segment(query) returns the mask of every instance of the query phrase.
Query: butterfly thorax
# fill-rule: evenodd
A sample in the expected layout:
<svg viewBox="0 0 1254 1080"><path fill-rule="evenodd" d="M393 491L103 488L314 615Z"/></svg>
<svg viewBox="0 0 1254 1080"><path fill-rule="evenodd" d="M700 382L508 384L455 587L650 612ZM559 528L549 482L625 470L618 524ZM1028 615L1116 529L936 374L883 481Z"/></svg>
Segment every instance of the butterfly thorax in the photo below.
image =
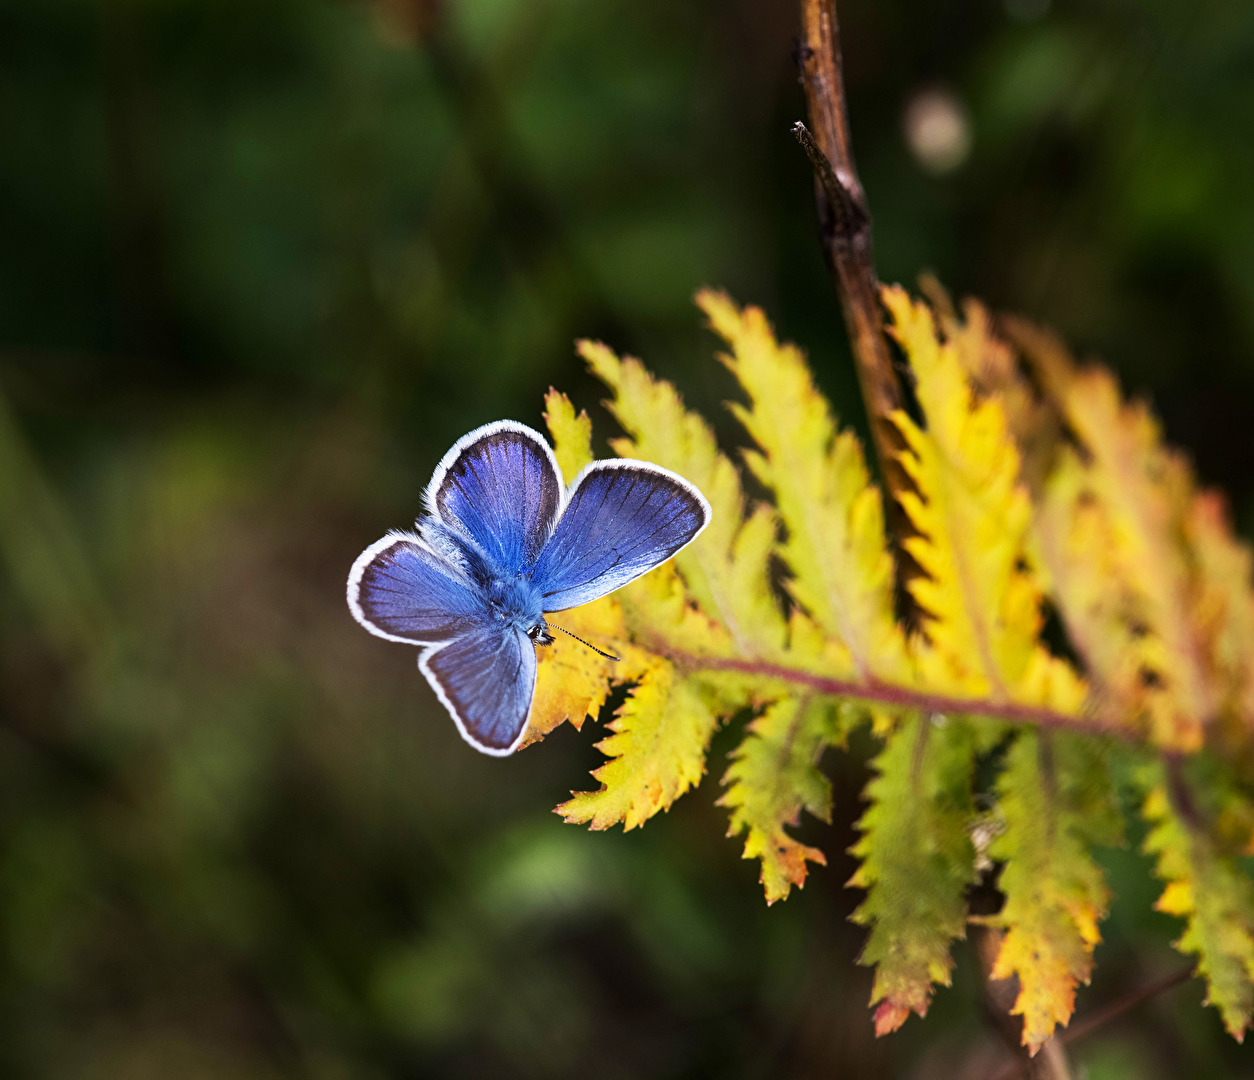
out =
<svg viewBox="0 0 1254 1080"><path fill-rule="evenodd" d="M503 575L492 578L483 585L491 618L496 623L516 629L528 635L532 640L543 644L549 641L541 604L541 593L525 573L507 577Z"/></svg>
<svg viewBox="0 0 1254 1080"><path fill-rule="evenodd" d="M438 522L429 519L423 523L423 536L437 549L447 553L478 588L485 600L489 621L503 629L512 628L524 633L536 644L552 643L543 615L541 591L532 583L532 566L511 572L503 568L477 545L458 532L448 529Z"/></svg>

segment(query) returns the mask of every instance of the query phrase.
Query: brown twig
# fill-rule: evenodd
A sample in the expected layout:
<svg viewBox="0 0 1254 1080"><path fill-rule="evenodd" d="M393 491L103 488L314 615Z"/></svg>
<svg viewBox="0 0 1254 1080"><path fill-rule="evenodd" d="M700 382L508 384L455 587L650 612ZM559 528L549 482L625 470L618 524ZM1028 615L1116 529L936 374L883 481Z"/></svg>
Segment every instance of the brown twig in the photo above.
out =
<svg viewBox="0 0 1254 1080"><path fill-rule="evenodd" d="M850 191L841 182L830 161L819 147L812 134L803 122L797 120L792 127L794 135L806 153L819 184L835 219L834 236L845 237L854 235L869 225L865 206L856 200Z"/></svg>
<svg viewBox="0 0 1254 1080"><path fill-rule="evenodd" d="M1055 1036L1063 1045L1069 1045L1089 1035L1138 1005L1185 982L1195 974L1194 968L1190 966L1136 990L1098 1010ZM996 1074L992 1080L1015 1080L1025 1072L1029 1064L1021 1060L1010 1063Z"/></svg>
<svg viewBox="0 0 1254 1080"><path fill-rule="evenodd" d="M802 36L799 59L813 138L802 124L793 128L816 167L816 194L826 254L836 276L860 381L882 466L894 465L900 444L885 418L902 405L902 395L884 333L878 282L872 257L871 222L864 192L855 169L847 115L838 29L834 0L801 0Z"/></svg>
<svg viewBox="0 0 1254 1080"><path fill-rule="evenodd" d="M1167 784L1167 792L1173 809L1190 830L1197 831L1203 827L1203 820L1184 772L1184 759L1179 753L1164 753L1163 758Z"/></svg>
<svg viewBox="0 0 1254 1080"><path fill-rule="evenodd" d="M795 123L793 130L814 167L816 200L825 254L835 277L876 454L889 496L887 509L896 552L899 609L910 625L919 626L922 616L904 586L922 571L901 546L901 541L915 532L898 502L900 494L915 487L897 460L905 445L889 415L903 407L903 395L885 333L872 247L871 218L854 162L845 99L838 24L833 0L800 0L802 32L798 57L811 126Z"/></svg>

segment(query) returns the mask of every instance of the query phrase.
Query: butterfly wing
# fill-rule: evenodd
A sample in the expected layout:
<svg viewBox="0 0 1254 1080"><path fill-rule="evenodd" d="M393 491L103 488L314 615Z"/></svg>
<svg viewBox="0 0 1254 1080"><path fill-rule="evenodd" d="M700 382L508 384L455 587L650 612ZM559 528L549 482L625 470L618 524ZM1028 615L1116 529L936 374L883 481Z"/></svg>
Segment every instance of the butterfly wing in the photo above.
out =
<svg viewBox="0 0 1254 1080"><path fill-rule="evenodd" d="M430 548L420 537L410 534L392 533L367 548L355 562L348 578L347 600L354 617L370 632L386 639L423 645L447 641L480 624L487 614L486 604L478 590L453 565Z"/></svg>
<svg viewBox="0 0 1254 1080"><path fill-rule="evenodd" d="M526 426L510 421L498 421L470 432L454 445L436 470L425 496L429 510L450 528L470 539L501 571L514 572L530 566L545 544L561 507L561 476L553 452L541 435Z"/></svg>
<svg viewBox="0 0 1254 1080"><path fill-rule="evenodd" d="M511 627L482 627L423 653L418 666L455 721L462 736L476 749L494 756L507 756L517 749L527 725L535 688L537 666L534 645L524 633Z"/></svg>
<svg viewBox="0 0 1254 1080"><path fill-rule="evenodd" d="M531 576L541 592L543 611L557 611L585 604L621 587L667 560L694 539L708 524L712 513L704 495L683 477L650 463L622 459L593 462L576 477L560 519Z"/></svg>

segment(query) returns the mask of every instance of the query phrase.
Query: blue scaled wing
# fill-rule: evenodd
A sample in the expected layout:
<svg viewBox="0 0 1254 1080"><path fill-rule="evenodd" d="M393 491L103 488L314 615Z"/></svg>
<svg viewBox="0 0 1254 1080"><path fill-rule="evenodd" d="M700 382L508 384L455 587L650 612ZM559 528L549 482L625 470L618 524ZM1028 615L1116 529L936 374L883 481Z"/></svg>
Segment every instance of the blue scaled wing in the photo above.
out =
<svg viewBox="0 0 1254 1080"><path fill-rule="evenodd" d="M430 648L419 659L420 669L452 716L464 738L483 753L504 757L517 749L527 725L535 688L537 666L534 645L524 633L511 627L497 626L478 628L446 644Z"/></svg>
<svg viewBox="0 0 1254 1080"><path fill-rule="evenodd" d="M394 532L367 548L355 562L348 578L347 601L354 617L371 633L392 640L421 645L445 642L481 624L488 612L482 594L451 564L415 535Z"/></svg>
<svg viewBox="0 0 1254 1080"><path fill-rule="evenodd" d="M538 560L531 579L541 591L543 611L550 612L579 606L612 592L661 564L693 540L710 521L710 504L694 486L676 474L652 464L624 459L594 462L582 471L572 484L569 497L556 528Z"/></svg>
<svg viewBox="0 0 1254 1080"><path fill-rule="evenodd" d="M561 474L550 446L535 430L511 421L500 421L474 430L459 440L440 463L425 494L428 507L445 525L472 541L501 572L513 574L531 565L545 544L561 507Z"/></svg>

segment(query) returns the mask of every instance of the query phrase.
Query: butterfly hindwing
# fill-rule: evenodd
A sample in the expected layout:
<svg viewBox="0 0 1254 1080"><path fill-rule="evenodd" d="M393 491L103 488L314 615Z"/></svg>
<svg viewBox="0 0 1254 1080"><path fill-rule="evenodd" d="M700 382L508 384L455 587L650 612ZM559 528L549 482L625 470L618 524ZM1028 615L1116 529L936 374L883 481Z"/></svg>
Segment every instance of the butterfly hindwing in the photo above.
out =
<svg viewBox="0 0 1254 1080"><path fill-rule="evenodd" d="M693 540L710 521L710 505L695 487L676 474L652 464L622 459L593 462L573 481L567 502L554 532L538 558L532 579L540 590L544 611L557 611L585 604L617 589L664 562Z"/></svg>
<svg viewBox="0 0 1254 1080"><path fill-rule="evenodd" d="M544 546L560 509L562 489L560 473L550 446L539 434L524 425L501 420L472 431L457 442L439 465L425 494L429 508L443 523L472 540L502 572L511 573L531 564Z"/></svg>
<svg viewBox="0 0 1254 1080"><path fill-rule="evenodd" d="M506 756L516 749L526 728L535 688L537 666L534 645L526 635L516 629L497 626L478 628L446 644L429 649L419 658L419 667L453 718L464 738L479 750L491 755Z"/></svg>
<svg viewBox="0 0 1254 1080"><path fill-rule="evenodd" d="M483 621L487 608L480 592L453 566L416 535L393 533L367 548L356 561L349 575L347 596L351 612L364 627L378 636L411 644L431 644L450 640Z"/></svg>

